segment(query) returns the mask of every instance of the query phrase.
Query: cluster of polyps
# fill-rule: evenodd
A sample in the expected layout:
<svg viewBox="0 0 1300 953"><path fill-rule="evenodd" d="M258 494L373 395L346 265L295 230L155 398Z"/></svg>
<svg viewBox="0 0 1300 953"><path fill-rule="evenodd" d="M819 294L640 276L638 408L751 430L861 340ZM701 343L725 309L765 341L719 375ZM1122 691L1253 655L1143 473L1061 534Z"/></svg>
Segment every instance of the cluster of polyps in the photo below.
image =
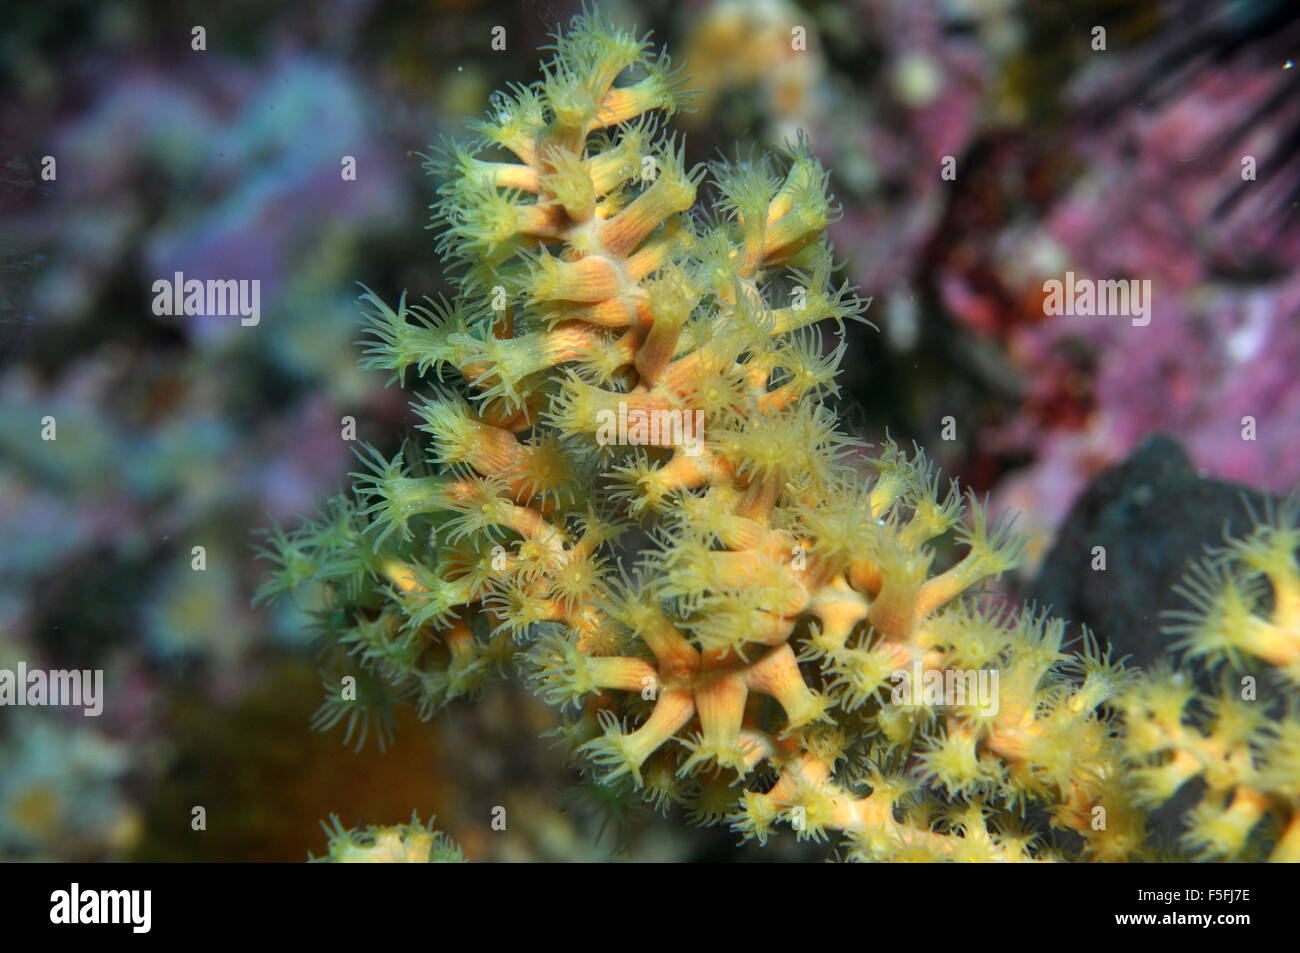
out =
<svg viewBox="0 0 1300 953"><path fill-rule="evenodd" d="M679 76L641 40L586 15L557 40L540 82L496 98L475 142L431 163L444 179L437 208L443 254L459 273L457 298L427 307L389 307L370 293L369 366L459 381L432 389L414 406L428 443L389 460L374 453L353 501L336 500L317 524L271 535L279 568L264 594L322 581L331 596L320 625L338 648L322 725L410 701L425 715L517 662L545 698L566 710L561 729L594 780L764 841L780 820L808 839L842 830L854 858L1024 859L1049 855L1015 824L1029 802L1046 806L1057 825L1084 836L1087 855L1118 860L1141 850L1143 820L1121 775L1119 742L1101 707L1129 690L1130 678L1090 644L1081 657L1061 651L1062 626L1038 614L997 611L968 593L1017 564L1021 543L938 478L919 452L910 457L891 444L867 463L827 403L844 347L825 348L814 325L857 317L859 300L832 280L827 175L800 140L780 162L757 157L714 166L712 210L694 210L703 170L685 168L682 146L656 132L656 116L680 105ZM893 703L896 674L997 672L998 697ZM609 420L702 420L701 439L686 447L668 427L610 441ZM935 572L940 540L955 539L961 559Z"/></svg>

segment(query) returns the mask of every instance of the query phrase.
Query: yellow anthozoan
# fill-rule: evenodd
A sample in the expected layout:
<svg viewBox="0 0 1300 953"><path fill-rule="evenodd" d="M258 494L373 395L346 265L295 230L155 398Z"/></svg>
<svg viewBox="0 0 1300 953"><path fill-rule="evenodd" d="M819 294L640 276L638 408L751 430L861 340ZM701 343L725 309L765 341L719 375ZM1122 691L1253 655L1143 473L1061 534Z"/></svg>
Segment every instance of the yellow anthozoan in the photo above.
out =
<svg viewBox="0 0 1300 953"><path fill-rule="evenodd" d="M975 591L1017 564L1023 543L936 475L923 456L888 444L872 457L841 429L829 403L844 346L828 345L819 330L858 317L862 302L836 282L825 230L836 214L824 170L801 139L779 160L756 156L713 166L711 204L697 204L706 169L686 167L681 145L659 128L684 103L679 74L643 40L585 14L558 38L539 82L496 97L471 146L454 146L430 165L443 179L435 221L461 293L452 301L392 308L369 292L368 366L422 379L416 414L428 441L388 459L372 451L352 499L335 499L316 523L269 534L277 571L262 590L266 598L315 582L330 595L319 625L338 655L318 722L386 732L391 704L412 703L423 716L517 669L564 715L559 731L593 780L761 842L786 825L801 839L841 838L845 857L864 860L1145 859L1146 811L1197 775L1210 784L1186 843L1208 856L1296 858L1300 723L1222 701L1208 724L1194 711L1192 690L1165 671L1146 678L1126 670L1088 640L1079 653L1062 650L1063 623L1033 611L1002 611ZM1294 578L1279 594L1271 630L1201 635L1199 644L1252 653L1295 674ZM433 835L378 831L360 841L336 830L337 853L402 858ZM1274 581L1296 546L1291 539L1236 554ZM1020 826L1027 807L1041 807L1064 838ZM941 572L934 568L941 539L956 543L959 558ZM1207 589L1202 614L1224 608L1226 596ZM976 690L995 672L991 698Z"/></svg>

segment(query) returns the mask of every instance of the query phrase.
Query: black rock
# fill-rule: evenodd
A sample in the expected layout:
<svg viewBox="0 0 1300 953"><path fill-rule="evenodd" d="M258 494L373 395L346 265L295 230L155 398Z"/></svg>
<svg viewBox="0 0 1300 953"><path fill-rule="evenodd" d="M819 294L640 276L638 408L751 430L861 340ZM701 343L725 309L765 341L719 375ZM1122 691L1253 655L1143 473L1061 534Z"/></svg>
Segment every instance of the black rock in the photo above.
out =
<svg viewBox="0 0 1300 953"><path fill-rule="evenodd" d="M1162 633L1161 611L1190 607L1172 588L1181 581L1188 566L1206 556L1207 547L1222 546L1226 534L1242 536L1255 525L1247 505L1262 515L1270 495L1243 485L1202 477L1195 471L1181 446L1169 436L1158 434L1147 438L1126 461L1097 475L1076 501L1028 594L1041 606L1051 606L1055 616L1068 620L1074 636L1084 624L1112 648L1116 657L1130 655L1130 664L1145 667L1165 655L1175 638ZM1105 570L1093 569L1095 546L1104 547Z"/></svg>

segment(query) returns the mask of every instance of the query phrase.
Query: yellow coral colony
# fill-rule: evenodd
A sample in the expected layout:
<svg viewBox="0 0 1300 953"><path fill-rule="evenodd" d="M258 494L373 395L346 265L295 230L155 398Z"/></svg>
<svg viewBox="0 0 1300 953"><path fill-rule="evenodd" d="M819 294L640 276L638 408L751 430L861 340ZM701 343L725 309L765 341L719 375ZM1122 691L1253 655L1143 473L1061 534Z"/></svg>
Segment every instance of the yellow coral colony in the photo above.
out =
<svg viewBox="0 0 1300 953"><path fill-rule="evenodd" d="M1113 702L1134 680L1090 644L1081 655L1061 651L1063 625L1035 612L1003 613L973 591L1018 563L1022 543L936 475L922 457L889 445L871 459L840 429L829 405L843 347L826 344L819 330L859 316L860 300L832 280L827 174L800 139L782 159L750 158L713 166L707 207L695 204L706 170L686 167L681 144L659 127L684 101L681 76L647 42L586 14L557 39L539 82L495 97L471 147L454 146L432 166L443 177L436 217L445 256L459 274L455 301L391 308L369 293L368 366L418 374L427 392L414 406L428 445L388 459L373 454L354 501L336 500L317 523L271 536L278 570L263 596L322 581L333 596L320 625L338 650L331 686L355 677L357 701L328 700L321 720L336 721L357 706L382 721L391 703L413 703L423 716L517 666L565 716L560 733L595 780L762 842L782 823L804 840L839 834L850 859L1018 860L1064 856L1115 859L1142 857L1143 801L1127 788ZM998 673L995 703L960 694L897 696L898 674ZM1064 835L1051 844L1018 824L1027 807L1042 806ZM955 538L961 558L937 572L935 542ZM701 421L689 447L685 421ZM1157 712L1178 721L1166 698Z"/></svg>
<svg viewBox="0 0 1300 953"><path fill-rule="evenodd" d="M414 813L409 824L396 827L378 828L371 827L363 831L349 831L343 828L337 817L331 817L329 824L322 824L328 839L327 855L320 860L336 863L458 863L464 861L460 849L444 835L433 828L433 819L426 825L421 825Z"/></svg>
<svg viewBox="0 0 1300 953"><path fill-rule="evenodd" d="M1295 691L1300 685L1300 510L1300 490L1278 507L1271 506L1245 537L1233 538L1191 568L1178 590L1193 608L1170 613L1169 633L1184 636L1178 647L1188 659L1228 664L1214 698L1198 697L1186 676L1162 667L1124 699L1126 752L1134 765L1139 799L1156 806L1194 778L1206 786L1190 815L1182 842L1195 856L1235 859L1246 853L1253 832L1272 826L1272 860L1300 862L1300 718ZM1258 699L1257 682L1270 666L1279 678L1287 701L1286 718L1274 719Z"/></svg>

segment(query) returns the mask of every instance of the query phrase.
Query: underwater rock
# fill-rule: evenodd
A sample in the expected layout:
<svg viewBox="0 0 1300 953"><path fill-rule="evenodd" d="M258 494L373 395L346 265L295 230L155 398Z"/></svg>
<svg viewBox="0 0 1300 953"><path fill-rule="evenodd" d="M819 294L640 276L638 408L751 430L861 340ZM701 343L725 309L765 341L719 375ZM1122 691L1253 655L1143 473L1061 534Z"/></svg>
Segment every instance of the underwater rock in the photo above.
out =
<svg viewBox="0 0 1300 953"><path fill-rule="evenodd" d="M1254 524L1250 510L1261 515L1269 501L1278 502L1277 498L1244 485L1199 476L1180 443L1166 434L1154 434L1143 441L1125 461L1096 475L1076 500L1027 596L1070 622L1075 635L1083 624L1112 646L1115 656L1131 655L1133 664L1145 667L1166 653L1175 638L1162 632L1161 611L1188 608L1185 600L1173 591L1190 563L1203 558L1207 547L1221 546L1226 535L1244 535ZM1097 547L1103 548L1105 570L1099 568Z"/></svg>

